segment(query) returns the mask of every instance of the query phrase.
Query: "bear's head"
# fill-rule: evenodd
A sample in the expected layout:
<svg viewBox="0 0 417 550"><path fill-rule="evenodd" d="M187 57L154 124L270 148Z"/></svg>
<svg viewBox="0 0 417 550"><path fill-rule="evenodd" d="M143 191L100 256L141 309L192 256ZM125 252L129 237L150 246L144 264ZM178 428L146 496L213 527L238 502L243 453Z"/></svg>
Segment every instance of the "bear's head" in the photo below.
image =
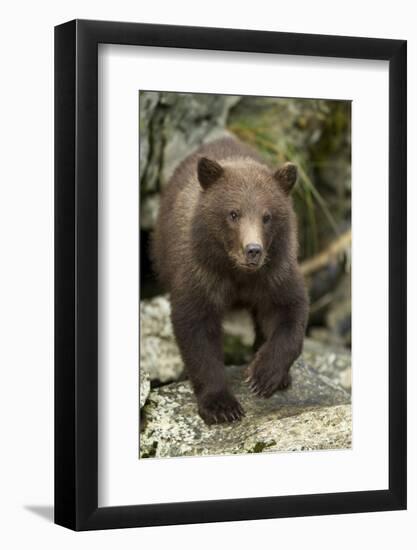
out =
<svg viewBox="0 0 417 550"><path fill-rule="evenodd" d="M197 167L198 180L202 189L198 208L196 214L199 218L199 225L204 227L205 246L209 247L215 243L216 247L226 253L235 268L247 272L255 272L288 249L288 240L295 232L291 229L294 224L294 217L290 193L297 179L297 169L295 165L288 162L274 171L263 165L249 158L226 160L220 162L204 157L199 159Z"/></svg>

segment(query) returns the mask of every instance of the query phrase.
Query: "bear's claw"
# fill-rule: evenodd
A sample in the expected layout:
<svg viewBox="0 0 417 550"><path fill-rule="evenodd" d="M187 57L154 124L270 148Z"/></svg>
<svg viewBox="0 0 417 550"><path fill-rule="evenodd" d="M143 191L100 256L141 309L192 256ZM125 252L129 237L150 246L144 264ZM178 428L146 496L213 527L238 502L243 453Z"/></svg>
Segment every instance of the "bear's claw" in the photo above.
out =
<svg viewBox="0 0 417 550"><path fill-rule="evenodd" d="M269 376L267 372L261 370L255 371L250 375L249 386L250 389L255 396L267 398L271 397L276 391L286 389L291 383L291 377L289 373L275 373Z"/></svg>
<svg viewBox="0 0 417 550"><path fill-rule="evenodd" d="M223 391L207 395L199 399L199 404L198 411L201 417L207 425L237 421L246 415L242 407L235 397L230 392L222 390Z"/></svg>

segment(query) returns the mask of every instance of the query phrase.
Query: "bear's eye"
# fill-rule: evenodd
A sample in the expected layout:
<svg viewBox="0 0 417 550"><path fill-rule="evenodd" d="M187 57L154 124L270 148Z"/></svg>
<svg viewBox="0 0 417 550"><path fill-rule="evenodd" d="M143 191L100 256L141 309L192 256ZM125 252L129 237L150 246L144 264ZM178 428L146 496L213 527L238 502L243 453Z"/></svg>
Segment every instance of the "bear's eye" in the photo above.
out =
<svg viewBox="0 0 417 550"><path fill-rule="evenodd" d="M229 214L230 219L234 222L237 221L238 217L239 217L238 213L234 210L232 210Z"/></svg>
<svg viewBox="0 0 417 550"><path fill-rule="evenodd" d="M264 214L262 220L263 218L263 223L266 224L270 222L271 220L271 215L269 214Z"/></svg>

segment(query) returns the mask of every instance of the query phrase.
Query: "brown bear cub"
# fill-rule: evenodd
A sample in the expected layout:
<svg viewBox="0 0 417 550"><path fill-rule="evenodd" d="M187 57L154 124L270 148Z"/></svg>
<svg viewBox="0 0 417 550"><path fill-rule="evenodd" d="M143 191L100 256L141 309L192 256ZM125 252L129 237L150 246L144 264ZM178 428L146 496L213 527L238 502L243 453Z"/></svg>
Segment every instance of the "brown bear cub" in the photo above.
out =
<svg viewBox="0 0 417 550"><path fill-rule="evenodd" d="M239 420L245 413L228 387L223 362L222 335L222 320L227 311L236 307L246 307L252 314L256 330L255 355L247 371L249 385L254 394L266 398L290 384L289 369L302 350L308 311L308 301L302 277L297 262L297 242L296 221L290 193L297 179L297 168L289 162L273 172L251 148L233 139L224 139L203 146L183 161L175 171L163 195L152 243L152 253L155 269L162 283L170 293L173 327L186 369L195 391L200 415L207 424Z"/></svg>

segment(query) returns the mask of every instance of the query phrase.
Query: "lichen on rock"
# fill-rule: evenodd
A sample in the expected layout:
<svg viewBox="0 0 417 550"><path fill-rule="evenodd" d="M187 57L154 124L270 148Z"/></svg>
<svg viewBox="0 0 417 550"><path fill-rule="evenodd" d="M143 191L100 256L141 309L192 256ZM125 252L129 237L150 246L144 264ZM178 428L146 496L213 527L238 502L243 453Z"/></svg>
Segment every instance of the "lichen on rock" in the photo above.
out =
<svg viewBox="0 0 417 550"><path fill-rule="evenodd" d="M147 403L141 412L143 427L140 434L140 458L230 454L277 451L292 451L349 448L351 444L351 415L349 394L309 367L301 359L292 367L293 383L288 390L276 393L273 397L267 400L253 396L243 380L244 367L228 367L227 374L231 387L246 411L246 416L242 421L230 424L206 426L198 414L194 393L188 381L177 382L152 390Z"/></svg>

